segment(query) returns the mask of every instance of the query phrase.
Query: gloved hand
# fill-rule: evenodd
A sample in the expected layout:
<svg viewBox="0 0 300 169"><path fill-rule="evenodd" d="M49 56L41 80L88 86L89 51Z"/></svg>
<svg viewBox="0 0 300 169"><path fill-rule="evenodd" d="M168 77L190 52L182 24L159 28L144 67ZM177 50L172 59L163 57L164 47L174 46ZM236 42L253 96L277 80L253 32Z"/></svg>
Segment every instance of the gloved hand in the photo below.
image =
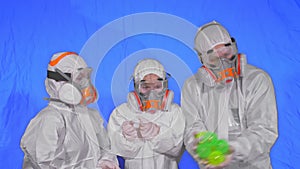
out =
<svg viewBox="0 0 300 169"><path fill-rule="evenodd" d="M138 138L137 131L138 130L134 127L134 123L131 121L127 121L123 122L123 123L121 127L122 129L122 133L125 138L129 140L133 140L137 138Z"/></svg>
<svg viewBox="0 0 300 169"><path fill-rule="evenodd" d="M215 165L208 164L208 162L203 160L201 160L197 163L199 164L199 163L205 166L205 169L221 169L229 165L233 159L234 150L233 147L230 147L230 153L226 155L225 160L225 161L220 164L215 166Z"/></svg>
<svg viewBox="0 0 300 169"><path fill-rule="evenodd" d="M196 152L197 146L199 142L203 141L204 138L202 136L200 137L195 137L194 138L193 143L192 141L193 147L193 153L192 155L193 157L197 162L200 168L200 165L202 165L206 168L204 169L221 169L225 167L230 164L233 159L234 153L234 149L231 145L229 148L229 152L225 157L225 161L218 165L212 165L208 163L208 161L201 159ZM196 136L197 134L197 132L194 132L194 135Z"/></svg>
<svg viewBox="0 0 300 169"><path fill-rule="evenodd" d="M98 166L97 164L97 168L100 167L100 169L120 169L120 168L117 164L112 161L108 160L100 160Z"/></svg>
<svg viewBox="0 0 300 169"><path fill-rule="evenodd" d="M148 121L144 119L140 119L140 123L139 130L142 137L143 138L146 140L150 140L152 139L159 134L160 130L160 126L159 126L156 124Z"/></svg>

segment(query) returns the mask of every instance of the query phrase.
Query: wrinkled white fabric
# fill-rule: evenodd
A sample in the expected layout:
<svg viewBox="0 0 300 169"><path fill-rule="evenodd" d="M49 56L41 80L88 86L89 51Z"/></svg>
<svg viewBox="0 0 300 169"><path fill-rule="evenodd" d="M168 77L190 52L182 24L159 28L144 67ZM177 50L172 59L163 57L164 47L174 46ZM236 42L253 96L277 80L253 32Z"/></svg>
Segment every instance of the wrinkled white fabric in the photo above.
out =
<svg viewBox="0 0 300 169"><path fill-rule="evenodd" d="M21 140L21 147L25 154L24 159L23 168L39 168L43 169L52 168L95 168L99 160L104 159L110 160L118 164L116 157L110 154L110 143L105 129L102 124L103 120L100 116L98 111L84 107L77 106L75 109L68 107L62 103L56 102L50 102L48 106L38 113L36 117L32 119L25 132Z"/></svg>
<svg viewBox="0 0 300 169"><path fill-rule="evenodd" d="M245 65L243 78L235 79L234 83L231 87L215 85L214 87L206 85L202 79L201 73L197 73L186 81L182 90L182 99L181 97L182 110L186 118L185 138L184 142L189 153L194 154L192 147L195 132L210 131L225 135L224 128L219 126L227 124L227 134L230 145L235 149L234 160L227 168L234 169L244 169L249 168L254 169L271 168L269 153L271 148L278 136L277 125L277 110L273 84L268 74L262 70L250 65ZM227 117L225 118L224 113Z"/></svg>
<svg viewBox="0 0 300 169"><path fill-rule="evenodd" d="M145 75L151 74L155 74L161 78L164 79L166 77L164 68L161 63L154 59L143 59L136 65L133 76L136 82L137 82L143 79Z"/></svg>
<svg viewBox="0 0 300 169"><path fill-rule="evenodd" d="M137 109L132 107L131 105L137 105L132 102L136 102L134 97L128 97L128 102L121 105L115 108L110 117L108 125L108 134L110 138L112 146L112 152L123 157L125 160L125 169L176 169L183 150L183 135L185 123L184 117L179 106L175 104L171 104L169 111L158 111L153 114L142 112ZM131 122L135 128L144 128L150 129L149 135L147 131L144 136L148 135L151 139L142 139L138 136L142 137L142 132L137 133L138 139L128 140L122 133L122 124L127 121ZM160 126L159 132L156 128Z"/></svg>

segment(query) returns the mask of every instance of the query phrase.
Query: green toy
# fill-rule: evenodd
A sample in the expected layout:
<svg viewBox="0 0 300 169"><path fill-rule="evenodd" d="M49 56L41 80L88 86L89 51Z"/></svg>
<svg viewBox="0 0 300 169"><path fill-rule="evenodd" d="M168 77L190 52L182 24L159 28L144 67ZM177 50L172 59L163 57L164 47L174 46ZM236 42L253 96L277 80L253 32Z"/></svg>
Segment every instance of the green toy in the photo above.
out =
<svg viewBox="0 0 300 169"><path fill-rule="evenodd" d="M214 151L210 153L207 159L208 159L208 163L212 165L218 165L225 161L225 155L220 151Z"/></svg>
<svg viewBox="0 0 300 169"><path fill-rule="evenodd" d="M229 150L229 146L227 141L223 139L220 139L216 141L215 145L217 150L224 154L227 154Z"/></svg>
<svg viewBox="0 0 300 169"><path fill-rule="evenodd" d="M223 139L218 139L216 134L212 132L201 132L197 134L196 133L195 138L201 138L197 146L196 152L201 159L206 160L209 164L214 165L218 165L225 161L225 157L229 152L229 145L227 141Z"/></svg>
<svg viewBox="0 0 300 169"><path fill-rule="evenodd" d="M211 145L208 143L201 143L203 144L198 144L196 151L196 152L201 159L205 159L208 158L208 157L211 153Z"/></svg>

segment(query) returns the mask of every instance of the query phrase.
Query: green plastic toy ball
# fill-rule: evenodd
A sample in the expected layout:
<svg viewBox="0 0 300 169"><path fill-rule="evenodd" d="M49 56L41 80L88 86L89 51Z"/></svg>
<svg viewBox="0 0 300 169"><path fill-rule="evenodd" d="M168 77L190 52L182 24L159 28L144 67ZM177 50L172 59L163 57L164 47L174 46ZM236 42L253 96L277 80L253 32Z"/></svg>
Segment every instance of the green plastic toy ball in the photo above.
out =
<svg viewBox="0 0 300 169"><path fill-rule="evenodd" d="M225 157L222 152L218 151L213 151L213 153L212 151L208 157L208 160L209 164L214 165L218 165L225 161Z"/></svg>
<svg viewBox="0 0 300 169"><path fill-rule="evenodd" d="M195 138L199 138L203 136L206 132L200 132L196 134L195 137Z"/></svg>
<svg viewBox="0 0 300 169"><path fill-rule="evenodd" d="M213 143L218 140L217 135L215 133L209 132L205 132L203 136L202 137L202 141L201 139L200 143L208 142Z"/></svg>
<svg viewBox="0 0 300 169"><path fill-rule="evenodd" d="M209 164L214 165L218 165L225 161L225 158L229 151L229 145L227 141L223 139L218 139L217 135L215 133L211 132L201 132L197 134L196 133L195 138L199 138L201 139L198 144L197 147L196 152L201 159L206 160Z"/></svg>
<svg viewBox="0 0 300 169"><path fill-rule="evenodd" d="M227 154L229 150L229 145L227 141L223 139L220 139L218 140L214 143L215 149L223 153L223 154Z"/></svg>
<svg viewBox="0 0 300 169"><path fill-rule="evenodd" d="M199 158L203 159L207 159L208 157L211 153L211 145L208 143L200 143L202 144L198 144L196 151L197 155L198 153Z"/></svg>

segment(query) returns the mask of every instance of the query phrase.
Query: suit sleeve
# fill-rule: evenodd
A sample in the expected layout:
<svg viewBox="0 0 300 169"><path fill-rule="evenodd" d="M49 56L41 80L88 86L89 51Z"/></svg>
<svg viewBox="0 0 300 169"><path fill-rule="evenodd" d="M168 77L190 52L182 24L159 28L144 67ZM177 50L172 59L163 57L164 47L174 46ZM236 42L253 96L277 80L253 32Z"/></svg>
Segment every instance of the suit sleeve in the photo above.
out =
<svg viewBox="0 0 300 169"><path fill-rule="evenodd" d="M235 149L235 157L240 160L244 160L249 161L253 160L257 157L267 153L269 154L271 148L278 136L277 125L277 110L274 90L273 85L271 80L267 74L258 74L252 81L248 86L245 92L246 98L246 103L244 123L246 124L246 128L238 138L230 143Z"/></svg>
<svg viewBox="0 0 300 169"><path fill-rule="evenodd" d="M111 141L111 146L112 152L125 158L132 158L136 157L136 156L142 148L143 145L141 141L137 140L128 140L123 136L121 127L123 123L127 120L123 113L122 114L119 107L112 112L112 113L109 119L108 126L108 134Z"/></svg>
<svg viewBox="0 0 300 169"><path fill-rule="evenodd" d="M186 125L185 129L184 142L185 146L187 150L190 154L194 154L194 152L192 148L193 146L194 134L202 131L206 131L206 128L203 119L204 119L202 110L201 109L199 97L200 93L200 88L195 78L189 78L185 83L182 90L181 97L181 101L182 111L185 117Z"/></svg>
<svg viewBox="0 0 300 169"><path fill-rule="evenodd" d="M118 165L118 161L116 157L116 155L111 152L111 143L108 136L107 131L103 124L103 119L100 115L100 111L99 113L98 111L93 109L89 109L90 112L89 112L92 116L91 121L92 119L95 125L94 128L95 128L96 134L100 147L100 157L98 161L98 163L99 163L104 160L108 160L113 162L117 165Z"/></svg>
<svg viewBox="0 0 300 169"><path fill-rule="evenodd" d="M185 119L182 113L181 108L177 105L173 104L172 107L172 112L169 113L168 119L164 119L163 118L164 122L160 123L160 122L156 123L161 127L159 135L149 142L152 144L153 150L159 153L168 155L169 156L177 157L181 153L183 144L183 138L185 123ZM165 125L166 121L170 121L170 125Z"/></svg>
<svg viewBox="0 0 300 169"><path fill-rule="evenodd" d="M24 152L26 160L23 161L29 162L31 166L35 166L37 168L47 169L54 168L60 168L65 158L63 154L64 153L60 153L61 149L61 146L65 136L65 129L64 124L65 124L63 119L59 117L59 114L47 112L43 116L39 116L39 117L31 121L24 134L21 141L21 147Z"/></svg>

